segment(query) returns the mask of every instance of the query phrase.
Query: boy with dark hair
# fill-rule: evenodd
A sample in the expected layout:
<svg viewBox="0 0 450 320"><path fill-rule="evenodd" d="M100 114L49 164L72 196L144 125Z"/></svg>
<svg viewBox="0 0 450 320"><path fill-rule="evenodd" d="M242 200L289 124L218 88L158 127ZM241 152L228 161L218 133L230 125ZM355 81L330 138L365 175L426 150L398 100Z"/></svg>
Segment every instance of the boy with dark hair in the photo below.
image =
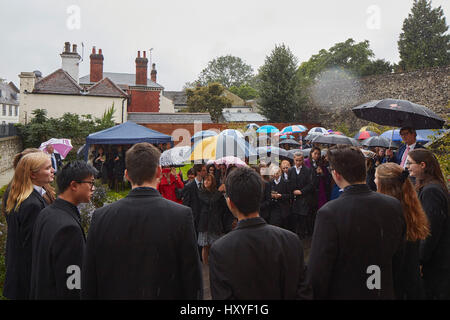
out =
<svg viewBox="0 0 450 320"><path fill-rule="evenodd" d="M82 260L85 243L85 235L81 223L80 214L77 208L78 204L89 202L94 190L94 178L98 172L95 168L83 161L79 160L67 164L58 172L57 183L60 193L55 202L41 211L36 220L33 231L31 280L30 299L80 299L81 270Z"/></svg>
<svg viewBox="0 0 450 320"><path fill-rule="evenodd" d="M328 150L328 157L333 178L338 186L344 190L340 197L327 203L318 211L316 219L308 265L307 279L308 283L312 288L315 299L394 299L394 288L401 263L401 257L405 236L405 225L400 202L395 198L379 193L370 190L366 183L366 170L364 156L359 148L339 145Z"/></svg>
<svg viewBox="0 0 450 320"><path fill-rule="evenodd" d="M289 231L267 224L259 215L260 199L262 195L263 182L261 177L251 168L236 168L226 178L226 199L229 209L239 221L236 228L218 240L214 242L210 250L210 256L209 260L211 292L213 299L245 299L249 300L310 298L309 293L304 282L305 274L304 269L303 248L297 235Z"/></svg>
<svg viewBox="0 0 450 320"><path fill-rule="evenodd" d="M82 289L81 294L83 299L144 299L183 300L202 299L202 273L191 209L175 202L163 198L156 189L162 170L159 165L160 151L148 143L138 143L127 151L125 175L132 185L132 189L126 197L108 206L97 209L93 215L87 240L82 273Z"/></svg>

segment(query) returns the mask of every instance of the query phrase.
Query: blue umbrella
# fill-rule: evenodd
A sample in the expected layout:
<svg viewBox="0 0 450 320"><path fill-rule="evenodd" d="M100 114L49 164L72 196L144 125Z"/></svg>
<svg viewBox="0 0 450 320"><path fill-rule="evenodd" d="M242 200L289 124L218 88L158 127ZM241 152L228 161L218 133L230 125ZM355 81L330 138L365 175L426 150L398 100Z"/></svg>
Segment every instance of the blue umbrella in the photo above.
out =
<svg viewBox="0 0 450 320"><path fill-rule="evenodd" d="M271 133L275 133L279 132L279 129L274 126L270 125L265 125L261 127L255 132L262 133L266 133L270 134Z"/></svg>
<svg viewBox="0 0 450 320"><path fill-rule="evenodd" d="M211 130L202 130L204 131L199 131L194 134L191 138L191 142L192 142L203 139L207 137L209 137L217 135L217 133Z"/></svg>
<svg viewBox="0 0 450 320"><path fill-rule="evenodd" d="M396 129L393 131L394 130L389 130L385 132L384 132L379 136L386 138L395 142L400 142L403 140L402 139L399 132L400 130L401 129ZM416 140L417 141L421 143L425 143L429 141L430 139L423 137L419 132L424 130L417 130L416 133L417 133Z"/></svg>
<svg viewBox="0 0 450 320"><path fill-rule="evenodd" d="M238 130L230 129L226 129L222 131L221 131L219 135L224 135L231 136L237 138L244 138L244 134Z"/></svg>
<svg viewBox="0 0 450 320"><path fill-rule="evenodd" d="M293 126L288 126L284 128L283 128L281 132L286 133L300 133L308 130L305 126L301 125L291 125Z"/></svg>

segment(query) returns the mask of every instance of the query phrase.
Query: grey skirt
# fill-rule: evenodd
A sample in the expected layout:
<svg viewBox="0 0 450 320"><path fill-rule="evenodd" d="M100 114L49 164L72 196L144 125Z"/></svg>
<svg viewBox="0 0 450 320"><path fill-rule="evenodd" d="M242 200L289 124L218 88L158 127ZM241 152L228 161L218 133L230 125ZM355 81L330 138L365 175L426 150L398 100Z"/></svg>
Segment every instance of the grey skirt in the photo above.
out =
<svg viewBox="0 0 450 320"><path fill-rule="evenodd" d="M215 241L221 237L221 236L222 235L213 233L205 232L199 232L198 239L198 245L203 247L204 246L209 246Z"/></svg>

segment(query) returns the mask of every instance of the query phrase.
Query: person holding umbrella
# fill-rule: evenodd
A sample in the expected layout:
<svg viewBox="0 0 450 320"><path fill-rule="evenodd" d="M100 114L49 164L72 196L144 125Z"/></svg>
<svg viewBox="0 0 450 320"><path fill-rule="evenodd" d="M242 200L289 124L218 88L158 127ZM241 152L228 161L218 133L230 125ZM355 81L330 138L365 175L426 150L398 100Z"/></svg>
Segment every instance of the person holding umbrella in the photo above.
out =
<svg viewBox="0 0 450 320"><path fill-rule="evenodd" d="M53 145L49 144L46 148L46 152L50 155L51 159L52 166L55 171L55 174L57 174L58 168L59 170L62 166L62 162L61 157L58 153L54 153L54 149Z"/></svg>
<svg viewBox="0 0 450 320"><path fill-rule="evenodd" d="M415 129L410 127L404 127L400 129L400 135L405 143L400 146L397 153L394 155L391 149L386 150L386 154L387 162L394 162L398 164L405 169L406 165L406 161L408 153L414 149L425 148L423 145L416 141L417 134Z"/></svg>

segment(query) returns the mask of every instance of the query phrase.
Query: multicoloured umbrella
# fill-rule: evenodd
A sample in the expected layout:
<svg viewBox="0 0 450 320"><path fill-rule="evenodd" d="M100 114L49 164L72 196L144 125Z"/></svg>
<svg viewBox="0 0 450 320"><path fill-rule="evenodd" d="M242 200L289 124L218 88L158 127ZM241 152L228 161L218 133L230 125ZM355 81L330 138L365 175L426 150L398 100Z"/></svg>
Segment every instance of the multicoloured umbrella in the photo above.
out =
<svg viewBox="0 0 450 320"><path fill-rule="evenodd" d="M45 142L41 143L39 149L45 152L46 152L46 148L48 145L52 145L54 147L54 151L60 154L61 158L64 159L73 147L71 144L71 140L69 139L63 139L51 138L51 139Z"/></svg>
<svg viewBox="0 0 450 320"><path fill-rule="evenodd" d="M378 134L372 131L359 131L354 137L354 139L362 140L369 139L367 138L378 136Z"/></svg>
<svg viewBox="0 0 450 320"><path fill-rule="evenodd" d="M210 130L202 130L204 131L199 131L194 134L191 138L191 142L194 142L205 138L208 137L214 136L218 134L214 131Z"/></svg>
<svg viewBox="0 0 450 320"><path fill-rule="evenodd" d="M248 129L252 129L256 130L261 127L257 124L255 123L249 123L251 124L247 124L246 127L247 131Z"/></svg>
<svg viewBox="0 0 450 320"><path fill-rule="evenodd" d="M256 152L250 144L242 138L220 134L216 136L205 138L192 147L191 152L188 157L188 160L192 161L209 160L214 160L229 156L233 156L242 159L256 155Z"/></svg>
<svg viewBox="0 0 450 320"><path fill-rule="evenodd" d="M308 130L305 126L301 125L293 125L285 127L281 130L281 133L286 133L284 134L291 133L299 133L304 132Z"/></svg>
<svg viewBox="0 0 450 320"><path fill-rule="evenodd" d="M259 133L264 133L268 134L275 133L279 132L279 129L274 126L270 125L265 125L259 128L258 128L256 132Z"/></svg>
<svg viewBox="0 0 450 320"><path fill-rule="evenodd" d="M285 134L284 135L280 135L279 138L282 139L295 139L295 137L291 135Z"/></svg>

